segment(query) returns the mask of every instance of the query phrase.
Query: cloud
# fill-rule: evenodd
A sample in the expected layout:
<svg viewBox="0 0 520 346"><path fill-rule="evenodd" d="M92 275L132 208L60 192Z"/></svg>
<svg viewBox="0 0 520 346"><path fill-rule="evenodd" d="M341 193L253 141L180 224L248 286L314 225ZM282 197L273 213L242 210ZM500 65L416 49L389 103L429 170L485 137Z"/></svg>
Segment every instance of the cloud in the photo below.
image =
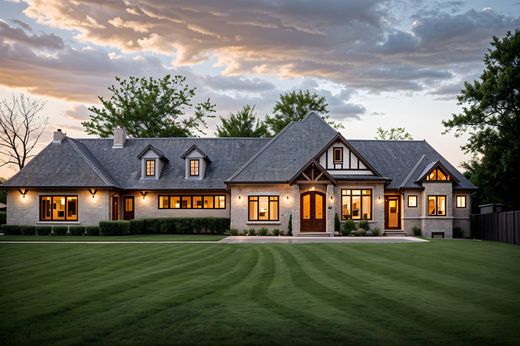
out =
<svg viewBox="0 0 520 346"><path fill-rule="evenodd" d="M26 33L26 31L32 31L27 24L20 21L15 22L23 28L16 28L12 27L7 23L1 20L0 21L0 38L5 44L9 44L11 42L16 42L31 47L41 49L62 49L64 46L62 39L54 34L38 34ZM21 26L20 23L23 23Z"/></svg>
<svg viewBox="0 0 520 346"><path fill-rule="evenodd" d="M90 113L88 109L85 105L81 104L77 104L73 106L73 107L66 110L65 115L69 118L74 120L85 121L90 119Z"/></svg>

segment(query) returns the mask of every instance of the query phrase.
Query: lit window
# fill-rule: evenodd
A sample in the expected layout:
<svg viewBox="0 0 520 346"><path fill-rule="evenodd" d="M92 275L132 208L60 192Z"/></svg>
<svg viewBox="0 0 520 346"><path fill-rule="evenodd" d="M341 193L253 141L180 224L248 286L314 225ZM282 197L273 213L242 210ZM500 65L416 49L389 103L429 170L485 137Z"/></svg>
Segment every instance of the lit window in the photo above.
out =
<svg viewBox="0 0 520 346"><path fill-rule="evenodd" d="M279 196L249 196L248 201L248 213L250 221L279 221Z"/></svg>
<svg viewBox="0 0 520 346"><path fill-rule="evenodd" d="M428 196L428 215L431 216L445 216L446 214L446 196Z"/></svg>
<svg viewBox="0 0 520 346"><path fill-rule="evenodd" d="M160 195L158 198L158 208L161 209L226 209L226 195L195 195L191 196L169 195Z"/></svg>
<svg viewBox="0 0 520 346"><path fill-rule="evenodd" d="M145 175L149 177L150 176L155 176L155 160L146 160L145 165Z"/></svg>
<svg viewBox="0 0 520 346"><path fill-rule="evenodd" d="M199 176L199 160L190 160L190 176Z"/></svg>
<svg viewBox="0 0 520 346"><path fill-rule="evenodd" d="M408 198L408 207L417 207L417 196L415 195L409 195Z"/></svg>
<svg viewBox="0 0 520 346"><path fill-rule="evenodd" d="M343 148L333 148L333 163L342 163L343 161Z"/></svg>
<svg viewBox="0 0 520 346"><path fill-rule="evenodd" d="M40 196L40 221L78 221L78 196Z"/></svg>
<svg viewBox="0 0 520 346"><path fill-rule="evenodd" d="M372 189L356 190L345 189L341 191L341 211L342 213L341 218L345 220L346 219L356 219L358 220L363 219L368 220L372 219L371 215L372 207Z"/></svg>
<svg viewBox="0 0 520 346"><path fill-rule="evenodd" d="M459 208L466 208L466 196L460 195L458 196L456 196L456 207Z"/></svg>
<svg viewBox="0 0 520 346"><path fill-rule="evenodd" d="M428 174L428 175L426 179L430 181L450 181L451 179L451 177L447 174L443 172L440 168L437 168Z"/></svg>

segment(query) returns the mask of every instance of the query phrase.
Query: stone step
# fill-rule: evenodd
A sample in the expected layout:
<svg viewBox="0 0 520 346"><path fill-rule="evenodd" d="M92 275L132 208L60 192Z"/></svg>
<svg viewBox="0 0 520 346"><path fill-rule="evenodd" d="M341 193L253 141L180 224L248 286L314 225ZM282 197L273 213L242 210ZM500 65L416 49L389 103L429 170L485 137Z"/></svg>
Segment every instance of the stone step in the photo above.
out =
<svg viewBox="0 0 520 346"><path fill-rule="evenodd" d="M383 234L384 236L391 237L393 236L398 237L405 237L406 235L406 233L404 231L400 230L385 230Z"/></svg>
<svg viewBox="0 0 520 346"><path fill-rule="evenodd" d="M303 237L330 237L331 235L330 233L324 232L301 232L296 236Z"/></svg>

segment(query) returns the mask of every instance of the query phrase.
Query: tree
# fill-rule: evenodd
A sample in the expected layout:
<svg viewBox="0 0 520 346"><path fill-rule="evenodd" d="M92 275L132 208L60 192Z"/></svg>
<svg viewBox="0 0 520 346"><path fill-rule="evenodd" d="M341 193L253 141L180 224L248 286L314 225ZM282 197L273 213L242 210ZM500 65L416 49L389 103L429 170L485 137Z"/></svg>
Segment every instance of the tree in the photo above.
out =
<svg viewBox="0 0 520 346"><path fill-rule="evenodd" d="M443 123L446 128L445 134L452 129L457 137L465 133L469 135L467 143L461 148L466 152L474 155L472 159L464 165L472 182L478 186L480 190L477 194L482 203L497 202L504 203L507 207L516 209L520 208L520 137L520 31L516 30L514 34L509 31L502 40L494 36L491 44L492 48L484 56L484 70L479 79L470 83L465 81L464 88L458 96L458 104L462 106L462 111Z"/></svg>
<svg viewBox="0 0 520 346"><path fill-rule="evenodd" d="M0 131L2 134L0 137L0 156L3 158L0 167L11 164L17 166L20 170L24 167L28 160L34 156L32 153L46 127L47 122L47 118L40 115L45 106L46 102L42 100L28 98L22 94L18 96L13 95L11 102L5 99L0 103Z"/></svg>
<svg viewBox="0 0 520 346"><path fill-rule="evenodd" d="M311 112L315 112L321 114L322 118L335 128L342 128L342 125L331 120L328 114L328 105L325 98L315 93L311 94L309 90L301 91L293 91L280 95L280 98L275 105L273 109L273 115L266 117L265 123L273 136L281 131L292 121L298 121L303 119Z"/></svg>
<svg viewBox="0 0 520 346"><path fill-rule="evenodd" d="M261 122L256 113L254 112L255 106L247 105L234 114L231 112L228 119L221 117L221 126L217 126L217 131L215 134L219 137L268 137L268 132L265 124Z"/></svg>
<svg viewBox="0 0 520 346"><path fill-rule="evenodd" d="M377 134L375 138L375 139L384 140L413 140L413 138L405 129L405 128L398 127L400 128L391 128L387 130L384 129L378 126L377 130Z"/></svg>
<svg viewBox="0 0 520 346"><path fill-rule="evenodd" d="M186 78L180 75L172 77L167 75L161 79L131 77L127 80L116 77L118 86L111 85L108 89L113 93L109 100L99 97L102 107L100 108L93 106L88 109L92 114L89 121L81 122L87 133L105 138L112 135L114 127L123 127L131 137L180 137L193 136L196 131L201 132L206 125L206 118L213 117L214 105L208 100L193 107L192 100L195 95L195 88L190 88L186 83ZM185 116L186 111L193 108L193 116Z"/></svg>

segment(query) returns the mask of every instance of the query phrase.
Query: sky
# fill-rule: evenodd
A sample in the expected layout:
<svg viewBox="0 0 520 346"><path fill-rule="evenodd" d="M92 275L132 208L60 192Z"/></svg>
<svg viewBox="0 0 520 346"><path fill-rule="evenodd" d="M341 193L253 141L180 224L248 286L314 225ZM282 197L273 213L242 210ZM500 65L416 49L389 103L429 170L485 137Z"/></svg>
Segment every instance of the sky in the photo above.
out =
<svg viewBox="0 0 520 346"><path fill-rule="evenodd" d="M60 128L72 137L87 137L80 122L89 119L88 107L98 104L98 96L109 96L108 88L117 77L142 76L161 77L167 74L186 76L189 85L197 88L196 102L209 98L216 105L217 116L226 116L248 104L255 105L260 118L270 113L279 95L292 90L307 89L326 97L332 119L343 124L342 134L348 139L373 139L377 128L404 127L416 139L425 139L456 166L472 158L460 149L467 138L443 133L442 121L461 111L456 98L464 82L478 79L483 69L483 58L494 35L500 37L520 27L520 1L327 0L313 1L252 0L248 1L210 0L171 1L167 0L95 0L91 1L41 0L0 1L0 100L9 99L20 93L47 102L42 116L49 117L38 151L49 143L54 130ZM219 117L208 120L208 128L202 136L213 136ZM15 167L0 167L0 177L8 177L16 173Z"/></svg>

